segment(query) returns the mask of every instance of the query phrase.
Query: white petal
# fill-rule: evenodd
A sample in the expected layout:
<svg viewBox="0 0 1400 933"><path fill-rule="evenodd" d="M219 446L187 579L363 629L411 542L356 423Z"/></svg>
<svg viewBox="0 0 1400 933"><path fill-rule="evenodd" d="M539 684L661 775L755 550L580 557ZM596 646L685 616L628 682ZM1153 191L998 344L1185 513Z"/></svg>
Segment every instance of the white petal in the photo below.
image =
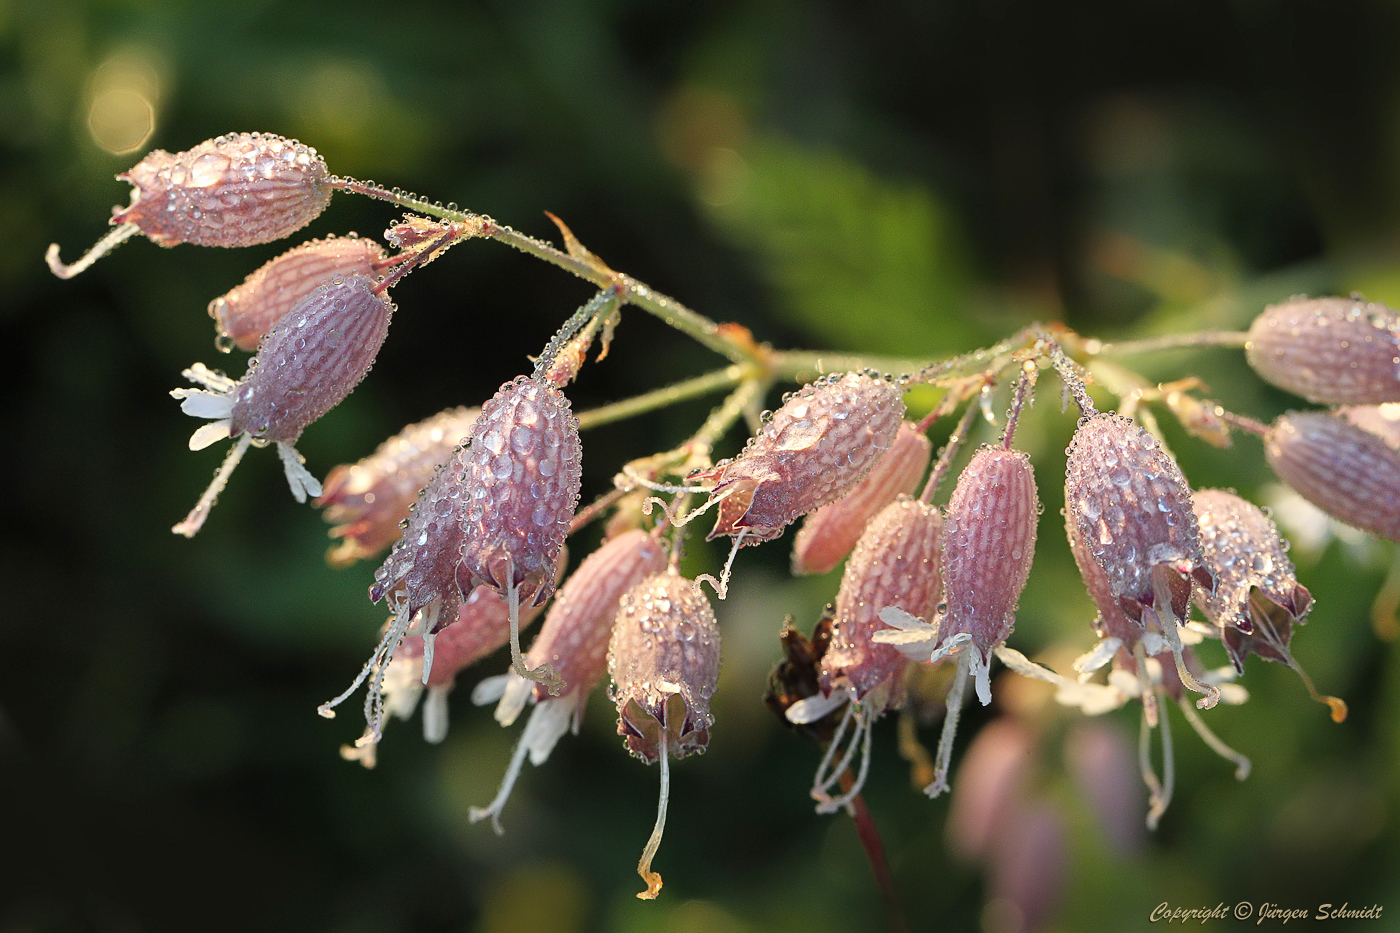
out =
<svg viewBox="0 0 1400 933"><path fill-rule="evenodd" d="M499 701L504 691L509 675L503 674L485 678L474 687L471 696L471 700L474 705L487 705Z"/></svg>
<svg viewBox="0 0 1400 933"><path fill-rule="evenodd" d="M300 503L306 501L308 497L319 497L322 493L322 485L305 467L303 458L295 449L283 442L277 442L277 449L293 496Z"/></svg>
<svg viewBox="0 0 1400 933"><path fill-rule="evenodd" d="M558 741L568 729L578 700L573 695L541 701L533 712L521 737L522 744L527 748L531 763L536 766L543 764Z"/></svg>
<svg viewBox="0 0 1400 933"><path fill-rule="evenodd" d="M1089 674L1100 669L1111 661L1122 645L1121 641L1114 637L1104 639L1097 644L1094 649L1075 660L1072 665L1073 669L1082 674Z"/></svg>
<svg viewBox="0 0 1400 933"><path fill-rule="evenodd" d="M213 444L230 436L230 422L226 420L220 420L203 425L194 432L189 441L189 450L201 450Z"/></svg>
<svg viewBox="0 0 1400 933"><path fill-rule="evenodd" d="M785 715L789 722L796 724L809 724L818 720L848 701L850 697L834 690L830 696L814 695L798 701L787 708Z"/></svg>

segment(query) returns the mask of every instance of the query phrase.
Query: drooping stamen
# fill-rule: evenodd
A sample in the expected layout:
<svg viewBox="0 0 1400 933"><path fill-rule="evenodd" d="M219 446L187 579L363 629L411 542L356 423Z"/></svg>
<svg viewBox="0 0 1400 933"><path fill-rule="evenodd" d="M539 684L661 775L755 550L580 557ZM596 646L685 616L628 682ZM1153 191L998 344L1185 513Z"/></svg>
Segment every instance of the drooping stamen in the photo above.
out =
<svg viewBox="0 0 1400 933"><path fill-rule="evenodd" d="M868 776L871 754L874 714L853 701L853 705L859 706L856 714L857 722L846 757L835 773L836 780L846 786L845 777L848 773L850 757L856 745L860 744L862 751L859 771L840 796L819 802L817 809L817 813L832 813L844 808L850 815L855 816L853 805L855 800L859 795Z"/></svg>
<svg viewBox="0 0 1400 933"><path fill-rule="evenodd" d="M1188 689L1204 695L1197 703L1198 709L1210 709L1216 706L1220 697L1220 690L1216 685L1202 683L1189 670L1182 655L1183 647L1177 627L1178 621L1173 613L1171 592L1168 574L1175 572L1159 565L1153 568L1152 577L1154 599L1152 611L1156 614L1162 634L1173 655L1180 680ZM1186 579L1189 586L1194 587L1195 581L1187 574Z"/></svg>
<svg viewBox="0 0 1400 933"><path fill-rule="evenodd" d="M1144 770L1143 775L1150 792L1149 809L1146 819L1147 829L1155 831L1172 798L1174 787L1174 755L1169 720L1164 713L1159 718L1159 726L1161 731L1163 760L1162 779L1160 784L1152 772L1148 750L1148 735L1144 732L1140 745L1140 760ZM1153 692L1160 705L1163 698L1160 686L1153 686Z"/></svg>
<svg viewBox="0 0 1400 933"><path fill-rule="evenodd" d="M523 732L513 751L511 758L496 795L486 807L469 807L469 822L476 823L488 817L492 820L492 826L497 835L503 835L503 827L500 820L500 815L510 795L522 769L529 746L527 739L529 723ZM530 719L531 724L539 710L538 706Z"/></svg>
<svg viewBox="0 0 1400 933"><path fill-rule="evenodd" d="M45 255L46 262L52 273L62 279L69 279L89 268L95 261L140 231L135 223L125 223L112 228L75 263L66 265L59 258L60 247L57 243L50 244Z"/></svg>
<svg viewBox="0 0 1400 933"><path fill-rule="evenodd" d="M952 684L946 698L945 718L935 759L934 778L924 789L924 793L932 799L949 790L948 778L952 751L964 698L967 683L971 675L971 660L974 647L960 653Z"/></svg>
<svg viewBox="0 0 1400 933"><path fill-rule="evenodd" d="M1236 764L1236 779L1242 781L1248 777L1252 767L1250 759L1226 745L1207 725L1191 703L1184 696L1178 703L1188 722L1207 745L1221 757Z"/></svg>
<svg viewBox="0 0 1400 933"><path fill-rule="evenodd" d="M660 873L651 871L651 863L658 849L664 831L669 793L669 730L663 728L660 761L660 777L661 785L656 823L643 851L637 867L638 873L647 885L647 889L637 894L638 899L655 899L662 887L663 882Z"/></svg>
<svg viewBox="0 0 1400 933"><path fill-rule="evenodd" d="M246 452L252 440L250 435L244 434L230 449L210 484L185 519L172 527L171 532L190 538L200 530L222 490L226 485L233 471Z"/></svg>
<svg viewBox="0 0 1400 933"><path fill-rule="evenodd" d="M317 713L327 719L335 718L335 708L351 696L371 674L375 674L365 704L365 716L373 741L377 742L381 734L382 718L382 696L380 692L388 660L409 628L413 619L403 606L376 646L373 653L350 686L338 696L318 707Z"/></svg>
<svg viewBox="0 0 1400 933"><path fill-rule="evenodd" d="M868 720L858 702L852 697L848 703L841 722L817 770L811 795L818 802L817 813L832 813L838 809L829 792L847 771L862 740L862 734L868 731ZM854 723L845 750L841 755L839 761L835 761L837 751L846 729L852 722Z"/></svg>
<svg viewBox="0 0 1400 933"><path fill-rule="evenodd" d="M510 631L510 644L513 671L521 677L540 683L553 696L559 696L566 685L552 664L546 662L533 669L526 667L520 647L519 628L519 584L512 582L507 591ZM513 581L515 580L513 569L507 569L507 577Z"/></svg>
<svg viewBox="0 0 1400 933"><path fill-rule="evenodd" d="M718 599L722 600L726 598L728 585L733 564L745 538L749 533L748 529L741 529L735 536L730 552L727 558L720 579L716 580L711 574L701 574L696 576L695 581L697 585L701 582L708 582L714 590Z"/></svg>
<svg viewBox="0 0 1400 933"><path fill-rule="evenodd" d="M323 491L321 484L305 467L303 457L289 444L278 441L276 447L292 494L298 503L305 503L309 497L314 498L321 496Z"/></svg>
<svg viewBox="0 0 1400 933"><path fill-rule="evenodd" d="M1265 608L1258 604L1256 594L1251 592L1251 614L1254 624L1254 636L1262 639L1280 656L1284 663L1298 675L1312 699L1329 707L1331 711L1331 717L1335 723L1343 723L1348 713L1347 703L1339 698L1319 693L1310 677L1293 656L1285 640L1280 637Z"/></svg>

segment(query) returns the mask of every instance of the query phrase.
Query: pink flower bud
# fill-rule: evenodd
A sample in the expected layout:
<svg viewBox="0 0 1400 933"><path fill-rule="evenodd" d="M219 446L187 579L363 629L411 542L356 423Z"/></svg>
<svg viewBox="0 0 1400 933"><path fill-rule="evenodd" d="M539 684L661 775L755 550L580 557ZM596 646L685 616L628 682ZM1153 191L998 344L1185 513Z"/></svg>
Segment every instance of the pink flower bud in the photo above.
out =
<svg viewBox="0 0 1400 933"><path fill-rule="evenodd" d="M1220 627L1247 634L1254 630L1251 608L1251 591L1255 591L1281 609L1294 621L1303 621L1313 600L1307 589L1297 582L1294 565L1287 555L1287 547L1274 524L1261 508L1226 490L1200 489L1193 493L1193 508L1198 521L1204 562L1216 581L1215 592L1198 593L1197 600L1207 618ZM1233 659L1240 668L1243 659Z"/></svg>
<svg viewBox="0 0 1400 933"><path fill-rule="evenodd" d="M315 503L325 508L325 519L335 525L329 534L342 542L327 555L331 564L341 566L372 556L400 538L402 522L406 520L417 497L443 462L466 440L481 409L462 407L448 410L406 428L379 446L375 453L357 463L335 467L326 478L322 495Z"/></svg>
<svg viewBox="0 0 1400 933"><path fill-rule="evenodd" d="M1075 523L1075 533L1108 580L1110 592L1132 619L1140 619L1143 608L1153 606L1157 597L1156 568L1165 568L1172 579L1169 605L1158 607L1183 621L1189 607L1189 585L1177 585L1193 579L1208 587L1210 578L1202 565L1197 524L1191 508L1191 492L1179 468L1150 434L1126 418L1112 413L1100 413L1081 421L1068 453L1065 499L1068 519Z"/></svg>
<svg viewBox="0 0 1400 933"><path fill-rule="evenodd" d="M870 520L901 494L913 494L928 465L931 454L930 441L913 423L905 421L901 425L889 450L880 457L870 471L849 493L809 514L794 540L792 567L794 574L818 574L828 572L849 554Z"/></svg>
<svg viewBox="0 0 1400 933"><path fill-rule="evenodd" d="M244 350L254 350L271 328L310 292L336 276L362 275L374 278L374 263L385 257L384 249L374 240L352 236L309 241L273 259L248 276L243 283L210 303L209 312L214 319L221 338Z"/></svg>
<svg viewBox="0 0 1400 933"><path fill-rule="evenodd" d="M1068 453L1065 493L1066 516L1071 546L1091 594L1100 608L1099 623L1114 641L1104 640L1100 663L1106 663L1120 647L1134 650L1147 631L1155 635L1147 654L1171 651L1181 683L1203 695L1202 708L1214 707L1221 695L1218 687L1200 682L1186 667L1178 627L1186 622L1195 583L1212 590L1215 583L1203 563L1195 514L1192 510L1190 489L1176 464L1151 435L1125 417L1112 413L1099 413L1081 420ZM1116 600L1120 615L1107 600Z"/></svg>
<svg viewBox="0 0 1400 933"><path fill-rule="evenodd" d="M821 692L830 696L844 678L858 702L876 690L879 695L874 704L880 712L899 701L902 690L902 675L910 660L893 645L872 642L871 635L887 627L879 618L880 610L893 605L918 618L931 618L942 591L940 564L942 517L937 508L904 495L884 508L866 528L846 566L836 600L832 641L820 664Z"/></svg>
<svg viewBox="0 0 1400 933"><path fill-rule="evenodd" d="M332 197L326 165L316 151L295 141L269 134L243 133L217 137L174 156L162 150L153 151L129 171L116 177L135 186L130 206L113 211L112 224L133 224L155 243L166 247L180 243L224 247L248 246L277 240L306 225L321 213Z"/></svg>
<svg viewBox="0 0 1400 933"><path fill-rule="evenodd" d="M775 537L797 518L846 494L865 476L882 453L891 446L904 414L901 388L885 379L862 372L824 378L793 393L748 443L739 456L691 478L700 481L715 480L709 502L719 506L719 519L709 539L722 535L741 535L746 542L755 543Z"/></svg>
<svg viewBox="0 0 1400 933"><path fill-rule="evenodd" d="M651 764L666 752L677 759L706 748L713 718L708 709L719 675L719 633L713 611L696 584L671 570L656 574L631 588L622 597L608 649L608 669L614 683L612 695L619 712L618 731L633 754Z"/></svg>
<svg viewBox="0 0 1400 933"><path fill-rule="evenodd" d="M512 656L515 672L545 684L556 695L564 685L549 665L530 670L524 666L514 622L515 609L522 600L542 603L553 591L552 568L574 516L581 484L581 450L576 419L563 392L524 375L503 386L485 406L473 429L472 451L463 480L466 488L465 539L462 552L463 590L487 584L506 597L512 609Z"/></svg>
<svg viewBox="0 0 1400 933"><path fill-rule="evenodd" d="M230 427L232 437L245 432L256 439L294 443L304 429L348 396L369 371L385 338L395 306L367 275L336 276L310 293L270 331L233 396Z"/></svg>
<svg viewBox="0 0 1400 933"><path fill-rule="evenodd" d="M1382 438L1331 414L1316 412L1293 412L1276 419L1265 445L1266 459L1280 479L1308 500L1338 520L1390 540L1400 541L1400 454Z"/></svg>
<svg viewBox="0 0 1400 933"><path fill-rule="evenodd" d="M369 277L357 275L334 278L307 295L281 320L264 341L243 379L237 382L197 365L183 374L206 388L173 390L186 414L215 420L197 430L190 439L190 449L201 449L226 436L239 439L203 496L185 520L172 529L191 537L202 525L217 496L250 443L276 443L293 495L300 501L322 494L321 486L307 470L293 445L304 429L344 399L367 374L386 335L395 306Z"/></svg>
<svg viewBox="0 0 1400 933"><path fill-rule="evenodd" d="M1315 402L1334 404L1362 404L1400 401L1400 315L1387 306L1359 298L1326 298L1312 299L1298 298L1267 308L1252 324L1246 351L1248 363L1266 381Z"/></svg>
<svg viewBox="0 0 1400 933"><path fill-rule="evenodd" d="M939 645L948 645L958 634L968 635L977 656L970 660L982 704L990 703L989 667L992 651L1006 642L1014 624L1015 610L1032 565L1040 507L1029 457L1024 452L988 446L978 450L960 477L946 510L943 534L942 568L946 607L939 625Z"/></svg>

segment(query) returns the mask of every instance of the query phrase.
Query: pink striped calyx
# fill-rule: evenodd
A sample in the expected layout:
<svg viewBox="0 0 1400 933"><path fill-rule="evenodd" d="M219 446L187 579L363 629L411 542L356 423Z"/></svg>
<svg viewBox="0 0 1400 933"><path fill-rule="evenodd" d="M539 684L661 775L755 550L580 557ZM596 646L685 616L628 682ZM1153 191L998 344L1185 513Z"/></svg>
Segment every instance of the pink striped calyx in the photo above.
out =
<svg viewBox="0 0 1400 933"><path fill-rule="evenodd" d="M744 543L755 543L776 537L795 519L846 494L868 473L878 458L893 442L904 414L903 389L888 379L868 373L854 372L826 377L795 392L766 421L737 457L691 477L692 481L714 482L709 502L718 505L719 517L709 539L724 535L742 536Z"/></svg>
<svg viewBox="0 0 1400 933"><path fill-rule="evenodd" d="M1339 521L1390 540L1400 541L1400 453L1381 437L1333 414L1321 412L1291 412L1276 419L1265 442L1265 457L1277 476L1302 496Z"/></svg>
<svg viewBox="0 0 1400 933"><path fill-rule="evenodd" d="M220 340L244 350L255 350L269 330L308 294L336 276L361 275L374 278L374 263L385 258L384 248L371 239L352 236L330 237L305 243L271 260L245 278L243 283L209 303L209 314L215 321Z"/></svg>
<svg viewBox="0 0 1400 933"><path fill-rule="evenodd" d="M221 247L242 247L273 241L300 229L320 214L330 200L332 191L325 162L314 149L273 134L241 133L221 136L174 155L157 149L128 171L116 177L134 185L131 205L114 211L111 224L134 224L141 233L162 247L183 243Z"/></svg>
<svg viewBox="0 0 1400 933"><path fill-rule="evenodd" d="M1245 353L1250 366L1266 381L1311 401L1328 404L1369 404L1400 401L1400 314L1390 307L1357 297L1296 298L1267 308L1252 324Z"/></svg>

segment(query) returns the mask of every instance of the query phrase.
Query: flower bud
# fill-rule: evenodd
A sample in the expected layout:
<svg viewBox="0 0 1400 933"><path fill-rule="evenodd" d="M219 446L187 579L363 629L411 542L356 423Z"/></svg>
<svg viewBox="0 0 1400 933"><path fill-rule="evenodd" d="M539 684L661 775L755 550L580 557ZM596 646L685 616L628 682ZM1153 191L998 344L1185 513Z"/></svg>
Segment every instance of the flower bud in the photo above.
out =
<svg viewBox="0 0 1400 933"><path fill-rule="evenodd" d="M341 566L373 555L400 538L402 522L407 519L418 494L457 447L468 439L480 408L454 408L407 427L381 444L373 454L355 464L336 466L326 478L322 495L315 503L324 508L325 519L335 525L329 535L343 540L327 555L331 564Z"/></svg>
<svg viewBox="0 0 1400 933"><path fill-rule="evenodd" d="M901 388L886 379L863 373L849 373L824 378L790 395L737 457L691 478L698 481L715 481L708 501L719 506L719 519L709 538L734 534L749 543L772 539L797 518L846 494L868 473L879 456L892 445L904 413Z"/></svg>
<svg viewBox="0 0 1400 933"><path fill-rule="evenodd" d="M309 293L267 336L233 397L230 425L231 436L246 433L257 439L294 443L304 429L348 396L370 370L386 334L395 306L367 275L337 276Z"/></svg>
<svg viewBox="0 0 1400 933"><path fill-rule="evenodd" d="M712 609L696 583L669 569L637 584L622 597L608 652L608 668L614 683L612 694L619 712L618 730L632 753L647 762L661 761L661 793L656 824L637 867L648 888L637 897L655 899L661 888L663 879L649 868L662 838L669 794L669 759L682 757L705 749L713 720L708 706L718 681L720 657L719 632Z"/></svg>
<svg viewBox="0 0 1400 933"><path fill-rule="evenodd" d="M1313 402L1332 404L1363 404L1400 401L1400 317L1392 308L1356 297L1298 298L1267 308L1252 324L1246 349L1248 363L1264 380Z"/></svg>
<svg viewBox="0 0 1400 933"><path fill-rule="evenodd" d="M901 425L889 450L880 456L870 471L848 494L809 513L794 540L792 566L794 574L826 574L848 555L872 518L902 493L912 495L928 465L931 453L930 441L913 423L905 421Z"/></svg>
<svg viewBox="0 0 1400 933"><path fill-rule="evenodd" d="M1265 443L1265 458L1281 480L1319 508L1340 521L1390 540L1400 541L1400 461L1400 454L1381 437L1331 414L1318 412L1292 412L1277 418Z"/></svg>
<svg viewBox="0 0 1400 933"><path fill-rule="evenodd" d="M1081 420L1068 452L1065 498L1070 541L1085 580L1100 607L1100 622L1117 642L1103 642L1104 664L1121 645L1134 646L1146 631L1159 635L1175 658L1178 676L1187 687L1206 696L1200 703L1212 708L1221 696L1218 688L1200 682L1185 668L1177 626L1185 624L1195 583L1213 589L1213 579L1203 564L1196 518L1191 506L1190 489L1176 464L1149 433L1128 419L1113 413L1099 413ZM1104 587L1127 619L1113 612L1099 592ZM1154 641L1147 653L1158 654L1163 647Z"/></svg>
<svg viewBox="0 0 1400 933"><path fill-rule="evenodd" d="M352 236L309 241L273 259L248 276L243 283L210 303L209 314L214 319L221 339L243 350L254 350L272 327L309 293L336 276L361 275L374 278L374 263L385 257L384 249L374 240Z"/></svg>
<svg viewBox="0 0 1400 933"><path fill-rule="evenodd" d="M960 634L968 635L977 656L971 659L979 698L984 705L990 702L989 667L992 651L1006 642L1014 624L1014 614L1033 561L1040 507L1029 457L1024 452L989 446L979 449L961 475L946 510L943 534L942 568L946 607L939 625L939 643L946 645Z"/></svg>
<svg viewBox="0 0 1400 933"><path fill-rule="evenodd" d="M894 645L872 642L871 635L886 628L878 615L884 607L895 606L920 619L931 618L942 591L940 564L942 516L935 507L904 495L884 508L866 528L846 566L836 600L833 636L819 668L822 692L830 696L844 678L857 702L878 688L878 712L898 702L903 673L910 661Z"/></svg>
<svg viewBox="0 0 1400 933"><path fill-rule="evenodd" d="M344 399L367 374L387 333L395 306L367 276L335 277L306 296L269 333L242 380L236 382L198 366L185 371L186 376L204 385L205 389L176 389L171 395L182 400L182 411L193 416L216 420L198 429L190 439L190 449L201 449L224 437L240 438L213 481L189 516L172 530L191 537L197 531L248 444L276 443L292 492L299 502L322 493L320 483L307 471L293 445L304 429Z"/></svg>
<svg viewBox="0 0 1400 933"><path fill-rule="evenodd" d="M273 241L300 229L320 214L331 198L327 165L315 150L292 140L270 134L238 133L219 137L174 155L162 150L153 151L126 173L116 176L135 186L130 206L113 211L112 224L134 224L140 232L161 246L189 243L206 246L241 247Z"/></svg>
<svg viewBox="0 0 1400 933"><path fill-rule="evenodd" d="M553 591L552 568L574 516L581 484L581 449L577 423L566 397L557 389L523 375L503 386L485 406L473 428L472 449L464 478L467 497L461 579L464 591L482 584L494 587L515 608L522 600L542 603ZM554 694L563 686L548 666L528 672L522 663L517 634L511 640L513 662L516 672L548 684Z"/></svg>

